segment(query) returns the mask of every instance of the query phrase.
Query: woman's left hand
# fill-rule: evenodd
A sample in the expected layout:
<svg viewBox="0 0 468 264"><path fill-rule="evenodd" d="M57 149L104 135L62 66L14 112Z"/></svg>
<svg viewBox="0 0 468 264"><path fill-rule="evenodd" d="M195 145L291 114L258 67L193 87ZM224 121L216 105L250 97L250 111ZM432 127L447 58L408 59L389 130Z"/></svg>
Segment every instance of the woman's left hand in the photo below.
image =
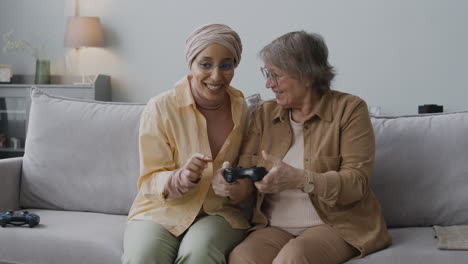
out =
<svg viewBox="0 0 468 264"><path fill-rule="evenodd" d="M293 167L283 161L277 157L269 154L262 150L262 155L264 160L271 162L273 166L268 173L264 177L261 181L255 182L255 185L258 190L263 193L277 193L289 189L301 189L304 183L307 176L304 170Z"/></svg>

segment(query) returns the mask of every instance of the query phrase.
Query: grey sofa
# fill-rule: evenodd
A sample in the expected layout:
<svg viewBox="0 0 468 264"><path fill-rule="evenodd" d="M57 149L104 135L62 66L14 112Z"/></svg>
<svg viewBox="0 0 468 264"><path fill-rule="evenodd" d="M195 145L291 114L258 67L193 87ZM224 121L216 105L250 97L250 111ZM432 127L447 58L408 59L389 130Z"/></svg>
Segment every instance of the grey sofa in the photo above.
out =
<svg viewBox="0 0 468 264"><path fill-rule="evenodd" d="M0 160L0 211L24 208L41 216L41 224L35 228L21 227L0 228L0 263L119 263L123 251L122 242L126 221L126 216L136 193L136 183L139 169L138 152L138 124L143 105L84 101L50 96L38 90L33 90L25 157ZM468 263L468 251L444 251L437 249L437 241L433 236L432 226L468 224L468 112L450 114L372 118L377 142L376 161L371 183L382 204L384 215L393 238L393 244L386 249L350 263Z"/></svg>

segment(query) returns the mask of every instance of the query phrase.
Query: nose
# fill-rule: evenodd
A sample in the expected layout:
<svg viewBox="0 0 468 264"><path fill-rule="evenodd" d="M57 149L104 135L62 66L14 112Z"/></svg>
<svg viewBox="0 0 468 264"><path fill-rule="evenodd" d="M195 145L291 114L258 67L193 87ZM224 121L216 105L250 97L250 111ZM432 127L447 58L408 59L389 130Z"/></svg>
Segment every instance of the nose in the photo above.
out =
<svg viewBox="0 0 468 264"><path fill-rule="evenodd" d="M210 75L211 79L213 79L215 81L221 80L222 74L220 71L219 67L215 67L212 71Z"/></svg>
<svg viewBox="0 0 468 264"><path fill-rule="evenodd" d="M274 81L273 81L269 78L266 79L265 87L268 88L272 88L276 86Z"/></svg>

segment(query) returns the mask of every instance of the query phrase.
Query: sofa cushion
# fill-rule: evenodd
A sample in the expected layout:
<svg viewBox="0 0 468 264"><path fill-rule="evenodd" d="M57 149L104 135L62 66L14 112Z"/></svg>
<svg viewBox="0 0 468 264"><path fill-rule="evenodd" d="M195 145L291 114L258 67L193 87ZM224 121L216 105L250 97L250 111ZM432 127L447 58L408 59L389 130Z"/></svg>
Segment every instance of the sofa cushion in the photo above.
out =
<svg viewBox="0 0 468 264"><path fill-rule="evenodd" d="M75 212L71 212L47 210L27 210L31 213L38 214L41 218L41 222L38 226L31 228L25 226L21 227L6 227L1 229L0 242L0 263L49 264L61 264L65 263L69 264L82 263L121 263L120 258L123 253L123 238L126 222L126 217L119 215L110 215L95 213Z"/></svg>
<svg viewBox="0 0 468 264"><path fill-rule="evenodd" d="M108 102L89 101L50 96L36 88L31 93L31 105L23 166L20 201L22 207L79 211L87 211L116 214L127 214L136 194L136 184L139 174L138 132L140 115L145 105Z"/></svg>
<svg viewBox="0 0 468 264"><path fill-rule="evenodd" d="M433 228L429 227L421 227L417 228L414 227L410 228L397 228L389 229L389 232L392 238L392 245L384 250L373 253L361 259L357 259L345 262L351 264L375 264L373 263L385 264L406 263L417 264L464 263L466 263L468 259L468 251L455 251L441 250L437 249L437 239L434 238Z"/></svg>
<svg viewBox="0 0 468 264"><path fill-rule="evenodd" d="M455 225L468 224L468 188L468 112L453 113L396 117L375 117L371 118L376 138L376 156L374 169L371 178L371 184L381 204L387 225L400 227L409 226Z"/></svg>

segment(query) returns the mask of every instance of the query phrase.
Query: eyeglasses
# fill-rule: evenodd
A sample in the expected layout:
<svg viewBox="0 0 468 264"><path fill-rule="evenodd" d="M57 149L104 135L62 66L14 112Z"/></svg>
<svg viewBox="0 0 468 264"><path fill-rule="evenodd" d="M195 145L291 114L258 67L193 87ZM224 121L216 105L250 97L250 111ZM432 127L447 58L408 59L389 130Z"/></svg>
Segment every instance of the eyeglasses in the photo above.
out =
<svg viewBox="0 0 468 264"><path fill-rule="evenodd" d="M281 75L281 76L269 71L266 67L261 67L260 69L262 73L262 74L266 80L270 80L274 86L278 85L278 81L285 76Z"/></svg>
<svg viewBox="0 0 468 264"><path fill-rule="evenodd" d="M234 63L229 62L223 63L218 64L218 65L208 62L196 62L200 70L205 73L211 73L217 66L219 70L220 71L225 74L229 74L233 72L234 68Z"/></svg>

